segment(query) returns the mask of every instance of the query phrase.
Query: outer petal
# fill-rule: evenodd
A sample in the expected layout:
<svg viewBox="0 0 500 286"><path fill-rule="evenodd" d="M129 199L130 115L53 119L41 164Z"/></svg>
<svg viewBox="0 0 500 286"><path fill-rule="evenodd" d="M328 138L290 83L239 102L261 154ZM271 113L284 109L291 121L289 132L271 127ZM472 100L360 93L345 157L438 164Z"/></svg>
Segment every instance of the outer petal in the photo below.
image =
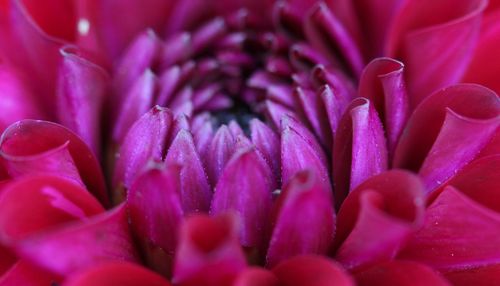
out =
<svg viewBox="0 0 500 286"><path fill-rule="evenodd" d="M30 118L36 119L34 118L40 119L44 117L37 103L36 97L29 88L28 81L13 69L8 67L0 63L0 109L2 112L0 115L0 131L3 132L3 130L11 124L19 120Z"/></svg>
<svg viewBox="0 0 500 286"><path fill-rule="evenodd" d="M380 264L355 274L357 285L362 286L394 285L405 286L425 286L429 285L442 286L452 285L434 270L426 265L408 261L393 261Z"/></svg>
<svg viewBox="0 0 500 286"><path fill-rule="evenodd" d="M277 276L280 281L280 285L291 286L307 285L314 286L326 286L330 285L349 286L355 285L354 281L340 265L324 257L311 255L305 255L303 256L298 256L282 262L272 269L272 272Z"/></svg>
<svg viewBox="0 0 500 286"><path fill-rule="evenodd" d="M9 244L66 223L85 219L86 217L96 215L105 211L93 196L80 186L66 179L60 177L49 175L38 175L36 176L24 177L13 182L5 187L0 197L0 239L5 243Z"/></svg>
<svg viewBox="0 0 500 286"><path fill-rule="evenodd" d="M276 187L270 168L257 152L254 148L240 148L228 163L221 176L215 188L215 193L212 201L210 213L215 214L221 213L230 210L234 210L240 217L241 225L240 240L242 245L246 247L255 247L259 250L263 251L268 239L269 233L269 225L270 213L272 205L272 198L271 193Z"/></svg>
<svg viewBox="0 0 500 286"><path fill-rule="evenodd" d="M177 239L178 227L183 216L183 212L180 195L180 166L165 166L157 165L151 167L147 170L135 180L130 189L127 198L127 204L132 226L139 238L161 248L170 253L174 251Z"/></svg>
<svg viewBox="0 0 500 286"><path fill-rule="evenodd" d="M227 214L211 218L200 216L194 216L188 219L182 228L178 247L174 270L173 283L180 285L231 285L237 276L246 267L246 261L237 237L238 235L237 222L234 216Z"/></svg>
<svg viewBox="0 0 500 286"><path fill-rule="evenodd" d="M408 118L409 116L409 101L403 77L404 64L400 62L389 58L379 58L370 62L364 70L360 80L358 92L359 96L368 98L374 105L383 122L387 137L387 143L389 152L391 157Z"/></svg>
<svg viewBox="0 0 500 286"><path fill-rule="evenodd" d="M24 260L21 260L12 266L10 270L0 277L0 286L13 286L17 285L30 286L44 286L53 284L57 284L61 279L57 276L35 266Z"/></svg>
<svg viewBox="0 0 500 286"><path fill-rule="evenodd" d="M431 191L448 179L457 171L477 157L479 153L489 142L495 134L496 129L500 123L500 100L494 92L483 87L469 84L461 84L444 89L433 94L416 109L408 122L405 133L402 137L396 149L393 166L399 168L406 168L420 173L424 180L427 190Z"/></svg>
<svg viewBox="0 0 500 286"><path fill-rule="evenodd" d="M487 265L498 264L500 260L500 254L498 250L500 222L500 202L497 195L500 184L498 173L500 169L500 156L482 158L472 163L458 173L456 177L449 181L449 185L439 192L438 196L427 209L423 228L413 236L408 245L399 256L423 262L444 271L457 270L469 270Z"/></svg>
<svg viewBox="0 0 500 286"><path fill-rule="evenodd" d="M122 260L134 262L137 261L136 255L128 227L128 220L125 206L122 205L108 212L94 217L84 222L72 224L66 227L32 237L19 242L15 247L17 252L20 256L61 275L66 275L92 266L100 262L116 260Z"/></svg>
<svg viewBox="0 0 500 286"><path fill-rule="evenodd" d="M247 269L240 273L233 285L236 286L251 286L255 285L266 286L279 286L280 284L279 280L273 273L268 270L260 268L254 267L248 267Z"/></svg>
<svg viewBox="0 0 500 286"><path fill-rule="evenodd" d="M74 275L68 278L63 285L66 286L88 286L86 285L101 286L117 285L128 286L139 286L143 285L160 286L170 286L171 284L161 276L149 270L138 265L125 262L107 262L92 267L84 271Z"/></svg>
<svg viewBox="0 0 500 286"><path fill-rule="evenodd" d="M423 1L407 1L395 18L386 46L386 55L402 60L407 66L406 75L409 91L411 96L410 100L413 107L417 106L423 99L432 93L446 86L458 82L466 70L474 49L479 31L482 12L486 5L487 1L479 0L458 2L450 0L437 2L429 0Z"/></svg>
<svg viewBox="0 0 500 286"><path fill-rule="evenodd" d="M7 170L10 175L15 177L28 174L45 173L57 174L73 180L77 182L85 184L88 190L97 196L103 204L107 205L109 199L105 187L104 180L99 163L96 159L93 153L77 135L64 127L51 122L31 120L23 120L12 125L6 129L2 136L0 143L0 149L1 155L5 160Z"/></svg>
<svg viewBox="0 0 500 286"><path fill-rule="evenodd" d="M161 160L166 148L167 137L171 128L173 119L170 110L156 106L141 117L129 130L119 151L118 158L114 172L114 183L117 187L121 182L128 189L136 177L146 165L149 160Z"/></svg>
<svg viewBox="0 0 500 286"><path fill-rule="evenodd" d="M180 177L181 181L181 197L183 209L186 213L199 212L204 212L208 211L212 197L212 192L195 146L193 140L192 135L187 130L181 130L177 134L168 151L165 161L168 163L174 163L182 166Z"/></svg>
<svg viewBox="0 0 500 286"><path fill-rule="evenodd" d="M290 181L276 203L274 227L267 255L267 265L272 267L280 262L297 255L306 254L323 254L327 252L332 245L335 225L335 216L331 193L323 187L321 180L315 172L311 171L302 171L295 175Z"/></svg>
<svg viewBox="0 0 500 286"><path fill-rule="evenodd" d="M64 43L52 36L61 36L70 39L74 33L70 28L66 29L61 27L74 27L74 18L72 2L56 0L41 4L37 1L4 0L0 6L0 31L2 35L0 42L0 58L9 65L14 66L30 77L30 86L37 91L40 99L37 103L54 118L56 114L51 112L55 103L54 92L58 66L60 60L58 50ZM55 10L64 12L52 14Z"/></svg>
<svg viewBox="0 0 500 286"><path fill-rule="evenodd" d="M336 241L336 259L342 263L346 268L354 268L364 266L380 261L392 259L409 237L422 223L425 206L423 187L417 176L401 171L389 171L373 177L367 180L350 193L344 202L338 214ZM385 231L376 233L381 229Z"/></svg>
<svg viewBox="0 0 500 286"><path fill-rule="evenodd" d="M445 273L445 277L453 283L453 285L460 286L474 285L481 286L493 286L500 278L500 264L496 264L494 265L458 271L453 271Z"/></svg>
<svg viewBox="0 0 500 286"><path fill-rule="evenodd" d="M100 67L82 57L74 47L68 46L61 50L61 54L63 59L59 72L58 87L57 91L59 118L61 123L66 126L80 136L86 144L88 144L96 155L100 157L101 132L100 125L102 105L104 102L107 90L107 83L109 79L109 75Z"/></svg>
<svg viewBox="0 0 500 286"><path fill-rule="evenodd" d="M382 126L377 113L372 103L368 99L362 98L358 98L353 101L342 118L337 131L333 152L333 175L336 204L340 205L349 192L365 180L370 177L386 170L388 166L387 160L387 149Z"/></svg>

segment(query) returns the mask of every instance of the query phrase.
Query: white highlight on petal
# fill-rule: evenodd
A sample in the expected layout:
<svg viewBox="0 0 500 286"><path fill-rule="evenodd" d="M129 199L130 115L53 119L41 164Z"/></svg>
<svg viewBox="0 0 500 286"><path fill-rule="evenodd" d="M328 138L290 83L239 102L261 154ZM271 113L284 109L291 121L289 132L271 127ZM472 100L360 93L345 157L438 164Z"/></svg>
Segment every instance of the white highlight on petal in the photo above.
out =
<svg viewBox="0 0 500 286"><path fill-rule="evenodd" d="M90 29L90 23L87 19L83 18L79 19L77 28L80 35L84 36L87 35Z"/></svg>

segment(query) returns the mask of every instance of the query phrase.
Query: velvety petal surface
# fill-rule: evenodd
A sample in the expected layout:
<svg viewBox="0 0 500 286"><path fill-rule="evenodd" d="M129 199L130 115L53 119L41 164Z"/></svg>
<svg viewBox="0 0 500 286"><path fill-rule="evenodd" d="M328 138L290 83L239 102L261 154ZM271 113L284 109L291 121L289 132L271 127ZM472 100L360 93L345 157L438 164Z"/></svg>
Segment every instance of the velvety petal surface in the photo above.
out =
<svg viewBox="0 0 500 286"><path fill-rule="evenodd" d="M21 260L14 264L11 269L2 276L0 276L0 286L13 286L17 285L30 286L43 286L52 284L60 282L61 278L35 266L24 260Z"/></svg>

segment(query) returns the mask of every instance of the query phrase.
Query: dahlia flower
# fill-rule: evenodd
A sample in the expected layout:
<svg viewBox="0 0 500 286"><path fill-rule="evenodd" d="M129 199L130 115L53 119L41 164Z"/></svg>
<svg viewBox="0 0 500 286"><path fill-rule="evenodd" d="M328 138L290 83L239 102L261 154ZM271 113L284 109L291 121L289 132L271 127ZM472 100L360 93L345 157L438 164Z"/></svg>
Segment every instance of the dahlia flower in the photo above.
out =
<svg viewBox="0 0 500 286"><path fill-rule="evenodd" d="M500 284L500 105L499 62L496 54L500 44L500 0L432 1L428 0L246 1L95 0L49 1L0 0L0 132L0 285L479 285Z"/></svg>

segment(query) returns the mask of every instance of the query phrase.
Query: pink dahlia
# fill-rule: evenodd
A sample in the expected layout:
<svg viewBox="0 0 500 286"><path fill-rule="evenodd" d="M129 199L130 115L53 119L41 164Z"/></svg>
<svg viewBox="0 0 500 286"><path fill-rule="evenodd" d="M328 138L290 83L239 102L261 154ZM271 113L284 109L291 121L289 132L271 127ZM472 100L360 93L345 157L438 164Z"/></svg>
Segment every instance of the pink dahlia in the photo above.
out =
<svg viewBox="0 0 500 286"><path fill-rule="evenodd" d="M59 0L43 1L0 0L0 131L0 285L428 285L488 285L500 283L500 109L497 50L500 46L500 2L483 0L451 1L410 0L264 1L179 1L159 0L125 1Z"/></svg>

